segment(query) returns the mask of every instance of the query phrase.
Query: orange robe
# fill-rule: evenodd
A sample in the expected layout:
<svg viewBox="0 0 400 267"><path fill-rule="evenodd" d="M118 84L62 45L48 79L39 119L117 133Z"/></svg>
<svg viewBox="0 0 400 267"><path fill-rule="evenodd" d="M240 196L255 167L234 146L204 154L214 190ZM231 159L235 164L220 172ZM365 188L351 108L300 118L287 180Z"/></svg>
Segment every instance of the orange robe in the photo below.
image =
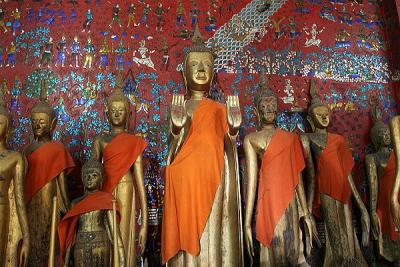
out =
<svg viewBox="0 0 400 267"><path fill-rule="evenodd" d="M393 190L395 181L396 167L396 161L394 151L390 155L388 162L383 174L379 179L377 210L378 215L380 219L382 233L387 234L393 242L400 239L400 233L395 230L395 227L391 213L391 194Z"/></svg>
<svg viewBox="0 0 400 267"><path fill-rule="evenodd" d="M271 140L269 145L263 156L258 189L258 208L256 226L256 237L265 247L271 247L272 240L274 236L275 227L279 222L284 214L290 203L296 195L296 188L299 182L301 172L305 167L305 162L301 143L296 134L277 129Z"/></svg>
<svg viewBox="0 0 400 267"><path fill-rule="evenodd" d="M102 189L103 191L112 193L119 182L124 175L128 172L139 156L144 151L148 144L143 138L123 132L115 137L105 148L103 154L104 165L106 176Z"/></svg>
<svg viewBox="0 0 400 267"><path fill-rule="evenodd" d="M63 218L60 222L58 226L58 233L60 244L60 255L63 263L65 259L65 254L68 247L73 243L77 225L78 225L79 216L86 213L93 211L100 210L113 210L112 201L114 198L112 194L107 192L100 192L100 191L89 195L75 205Z"/></svg>
<svg viewBox="0 0 400 267"><path fill-rule="evenodd" d="M25 203L28 205L35 194L49 182L58 177L61 172L66 171L67 175L75 166L74 162L67 148L61 142L49 142L40 147L27 157L28 163L28 170L25 182Z"/></svg>
<svg viewBox="0 0 400 267"><path fill-rule="evenodd" d="M210 215L216 192L220 184L224 166L224 138L228 128L226 110L224 105L208 99L203 99L195 111L189 132L185 142L173 161L166 169L162 239L162 252L163 262L167 262L181 250L185 251L194 256L200 255L200 239Z"/></svg>
<svg viewBox="0 0 400 267"><path fill-rule="evenodd" d="M336 134L328 133L327 142L326 146L319 158L317 169L317 177L318 191L316 200L316 204L314 208L314 212L317 216L321 215L319 209L321 204L320 201L320 194L325 194L336 200L345 204L349 203L352 192L348 178L354 165L354 160L351 152L344 137Z"/></svg>

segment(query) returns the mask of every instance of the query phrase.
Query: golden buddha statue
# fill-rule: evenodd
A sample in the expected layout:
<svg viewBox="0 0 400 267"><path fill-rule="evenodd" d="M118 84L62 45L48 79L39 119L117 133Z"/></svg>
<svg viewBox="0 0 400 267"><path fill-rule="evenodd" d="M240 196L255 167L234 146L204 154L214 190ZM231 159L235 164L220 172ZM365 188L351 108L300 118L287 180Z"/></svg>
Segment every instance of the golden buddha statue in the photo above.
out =
<svg viewBox="0 0 400 267"><path fill-rule="evenodd" d="M185 58L184 65L184 80L187 91L187 95L173 95L171 110L171 140L166 173L163 222L162 229L162 252L163 262L167 262L168 266L243 266L241 217L240 204L240 194L236 145L236 137L242 121L238 96L228 96L226 106L207 98L214 75L214 53L204 44L197 25L193 39L193 44Z"/></svg>
<svg viewBox="0 0 400 267"><path fill-rule="evenodd" d="M34 136L34 141L28 145L24 152L28 162L28 169L25 181L25 200L29 224L29 229L31 241L31 252L28 261L28 266L36 267L39 266L46 266L48 261L51 223L52 215L52 198L57 195L59 209L65 214L71 205L68 196L66 177L70 171L75 167L74 162L66 147L61 142L52 141L52 135L57 123L55 112L46 101L46 85L44 81L42 83L40 102L32 108L31 113L32 128Z"/></svg>
<svg viewBox="0 0 400 267"><path fill-rule="evenodd" d="M111 193L99 191L103 183L104 173L103 165L99 162L94 160L90 160L82 166L82 180L84 187L84 195L72 201L72 208L64 217L59 224L58 228L61 256L64 261L64 266L67 267L73 257L73 266L78 267L96 266L109 267L114 266L112 263L112 247L114 246L112 234L117 233L118 245L118 256L120 260L120 266L125 266L124 248L119 230L114 231L113 224L112 201L114 198Z"/></svg>
<svg viewBox="0 0 400 267"><path fill-rule="evenodd" d="M314 214L324 220L325 227L326 245L324 266L368 266L361 252L352 222L351 199L352 194L361 212L362 238L362 243L365 247L368 244L370 223L368 213L352 178L351 171L354 165L352 154L343 136L326 132L330 122L329 117L329 111L327 105L323 104L320 99L316 89L316 81L311 79L311 86L310 91L312 98L308 111L309 115L309 119L312 124L314 131L304 136L307 141L303 143L305 153L310 170L308 171L309 179L316 179L318 185L314 204ZM314 196L314 191L309 195Z"/></svg>
<svg viewBox="0 0 400 267"><path fill-rule="evenodd" d="M106 178L103 185L102 190L113 194L120 204L120 210L121 220L119 225L126 256L126 262L127 266L136 266L136 208L136 190L140 203L142 223L138 236L138 244L142 254L144 251L147 238L148 222L147 196L144 184L143 162L142 155L148 143L142 138L128 133L130 117L131 115L129 99L124 95L121 89L121 82L115 91L107 100L107 113L108 119L111 125L111 132L100 136L95 139L94 143L92 156L96 160L103 163L105 168Z"/></svg>
<svg viewBox="0 0 400 267"><path fill-rule="evenodd" d="M11 115L6 109L4 102L4 96L2 90L0 90L0 241L0 266L16 266L18 261L20 266L26 266L30 247L30 243L28 223L25 206L23 184L26 173L26 158L20 153L8 150L7 145L7 138L11 135L12 121ZM19 262L17 258L17 247L20 240L20 235L10 235L8 234L16 229L20 230L22 235L22 245Z"/></svg>
<svg viewBox="0 0 400 267"><path fill-rule="evenodd" d="M257 206L256 231L257 239L260 243L260 266L308 266L304 258L302 236L300 228L300 218L304 217L308 247L312 248L312 235L318 238L315 223L311 216L311 212L308 208L301 173L306 165L300 140L296 134L277 129L275 125L278 107L277 98L273 91L268 88L268 84L263 72L261 76L260 90L255 99L255 103L259 124L259 130L246 136L244 140L244 148L246 159L246 167L248 183L247 188L247 197L245 213L245 239L249 256L254 257L252 234L252 220L255 198L258 194ZM258 159L262 161L259 173Z"/></svg>
<svg viewBox="0 0 400 267"><path fill-rule="evenodd" d="M391 216L390 197L393 190L395 179L395 170L396 166L394 153L390 151L391 139L389 126L382 122L382 113L378 106L375 106L372 111L372 116L375 122L370 132L370 138L375 148L376 152L366 156L366 169L369 180L370 192L370 216L371 220L373 237L377 242L379 254L389 261L392 262L400 263L400 252L399 233L395 231L395 227Z"/></svg>

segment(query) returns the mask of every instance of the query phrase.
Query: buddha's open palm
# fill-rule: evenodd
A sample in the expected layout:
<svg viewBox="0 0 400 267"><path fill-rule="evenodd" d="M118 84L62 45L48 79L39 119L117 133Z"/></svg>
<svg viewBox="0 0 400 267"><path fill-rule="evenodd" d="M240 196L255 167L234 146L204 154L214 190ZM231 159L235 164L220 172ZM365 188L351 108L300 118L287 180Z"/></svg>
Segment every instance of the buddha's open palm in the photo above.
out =
<svg viewBox="0 0 400 267"><path fill-rule="evenodd" d="M230 128L235 130L239 128L242 122L242 118L240 109L240 105L238 96L228 96L226 101L227 111L228 123L230 127Z"/></svg>
<svg viewBox="0 0 400 267"><path fill-rule="evenodd" d="M185 108L186 101L184 95L180 94L174 94L172 98L171 113L171 119L174 129L179 130L184 126L187 120L188 114L187 116L186 106Z"/></svg>

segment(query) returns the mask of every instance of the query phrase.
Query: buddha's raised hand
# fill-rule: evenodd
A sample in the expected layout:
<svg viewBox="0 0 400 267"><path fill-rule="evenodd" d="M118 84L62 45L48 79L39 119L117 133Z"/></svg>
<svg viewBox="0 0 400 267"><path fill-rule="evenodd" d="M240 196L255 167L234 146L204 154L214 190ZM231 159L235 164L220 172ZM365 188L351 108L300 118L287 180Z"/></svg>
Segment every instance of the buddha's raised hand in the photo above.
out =
<svg viewBox="0 0 400 267"><path fill-rule="evenodd" d="M174 134L179 134L179 133L181 129L185 124L187 120L188 115L187 114L185 105L186 103L185 96L181 94L174 94L172 98L171 113L172 130Z"/></svg>

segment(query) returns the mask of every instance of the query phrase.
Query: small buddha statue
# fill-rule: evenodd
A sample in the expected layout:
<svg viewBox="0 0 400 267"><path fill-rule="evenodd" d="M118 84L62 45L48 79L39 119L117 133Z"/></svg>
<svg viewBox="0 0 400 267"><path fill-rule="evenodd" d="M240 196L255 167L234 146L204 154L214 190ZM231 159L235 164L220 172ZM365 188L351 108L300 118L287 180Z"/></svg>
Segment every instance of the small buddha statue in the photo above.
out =
<svg viewBox="0 0 400 267"><path fill-rule="evenodd" d="M187 91L187 95L173 95L171 109L171 137L170 148L166 170L163 220L162 231L162 243L161 247L163 260L169 266L243 266L242 243L242 234L240 212L240 196L236 142L236 137L242 120L238 96L228 96L226 106L207 98L214 75L214 60L215 56L212 50L205 45L197 24L193 39L193 44L184 60L184 81Z"/></svg>
<svg viewBox="0 0 400 267"><path fill-rule="evenodd" d="M395 173L396 165L394 152L390 151L391 139L389 126L382 121L382 113L378 106L375 106L372 111L372 116L374 121L374 125L370 131L370 137L375 149L375 153L368 154L365 159L366 170L369 181L370 193L370 214L373 238L377 241L378 250L380 255L390 262L395 262L398 266L400 263L400 234L396 231L391 214L390 200L394 185L395 179Z"/></svg>
<svg viewBox="0 0 400 267"><path fill-rule="evenodd" d="M125 266L125 260L123 243L119 229L114 232L113 223L112 203L114 199L112 193L100 191L105 174L103 165L95 160L90 160L82 166L82 180L84 187L84 195L72 201L72 209L63 217L58 226L58 231L60 243L60 254L65 267L70 266L70 262L74 262L72 266L77 267L97 266L108 267L113 266L113 257L119 257L120 266ZM118 247L118 255L112 255L113 247L114 233L117 233Z"/></svg>
<svg viewBox="0 0 400 267"><path fill-rule="evenodd" d="M313 132L304 136L306 140L303 144L309 169L308 171L309 179L315 179L318 184L314 200L314 192L310 193L309 202L314 201L314 214L323 219L325 226L326 246L324 264L323 266L368 266L361 252L355 231L352 221L351 202L351 195L355 198L357 205L361 212L362 238L362 245L367 246L369 238L369 229L370 223L368 213L354 182L351 173L354 163L351 151L348 146L344 137L340 135L327 132L327 128L330 122L328 106L323 104L319 97L316 86L316 81L312 79L310 91L312 98L308 111L309 119L313 126L314 130Z"/></svg>
<svg viewBox="0 0 400 267"><path fill-rule="evenodd" d="M46 266L48 262L51 223L52 215L52 198L57 195L58 204L58 208L61 212L66 213L70 206L66 180L68 174L75 166L74 162L67 148L60 142L52 141L52 137L57 121L55 112L47 102L46 89L46 83L42 81L41 96L39 103L32 108L31 113L32 128L34 136L34 141L26 147L23 154L27 157L28 165L28 169L25 181L25 200L27 211L31 244L31 251L27 266Z"/></svg>
<svg viewBox="0 0 400 267"><path fill-rule="evenodd" d="M136 194L138 194L137 198L140 202L142 223L138 235L138 243L141 253L144 251L147 238L148 222L147 196L144 184L143 161L143 153L148 144L143 138L128 133L129 126L129 122L131 115L129 99L125 96L121 89L122 85L119 80L119 86L107 100L107 114L111 127L111 132L97 137L94 142L92 157L99 162L103 161L106 175L102 190L106 192L113 193L115 197L120 203L120 210L121 220L119 225L125 252L127 266L134 266L136 263Z"/></svg>
<svg viewBox="0 0 400 267"><path fill-rule="evenodd" d="M24 197L24 188L23 184L26 173L26 158L20 153L9 150L7 146L7 139L11 136L12 121L11 114L7 111L2 90L0 90L0 266L8 266L11 264L16 267L18 261L20 266L26 266L30 247L30 241L27 216L26 213ZM20 229L22 236L22 244L19 261L17 255L17 247L20 240L20 235L9 235L10 231L15 231Z"/></svg>
<svg viewBox="0 0 400 267"><path fill-rule="evenodd" d="M268 86L266 79L262 73L259 93L255 99L255 103L259 124L259 130L246 136L244 140L244 148L246 159L246 166L248 183L247 188L247 197L245 213L245 240L250 257L254 256L252 234L252 217L255 205L254 204L256 195L258 195L256 225L256 237L260 243L260 266L306 266L303 250L302 233L300 229L300 218L304 217L307 241L312 247L312 235L317 236L315 224L308 207L301 173L306 165L300 139L296 134L284 131L275 126L278 108L276 95ZM257 166L260 159L262 163L260 167Z"/></svg>

